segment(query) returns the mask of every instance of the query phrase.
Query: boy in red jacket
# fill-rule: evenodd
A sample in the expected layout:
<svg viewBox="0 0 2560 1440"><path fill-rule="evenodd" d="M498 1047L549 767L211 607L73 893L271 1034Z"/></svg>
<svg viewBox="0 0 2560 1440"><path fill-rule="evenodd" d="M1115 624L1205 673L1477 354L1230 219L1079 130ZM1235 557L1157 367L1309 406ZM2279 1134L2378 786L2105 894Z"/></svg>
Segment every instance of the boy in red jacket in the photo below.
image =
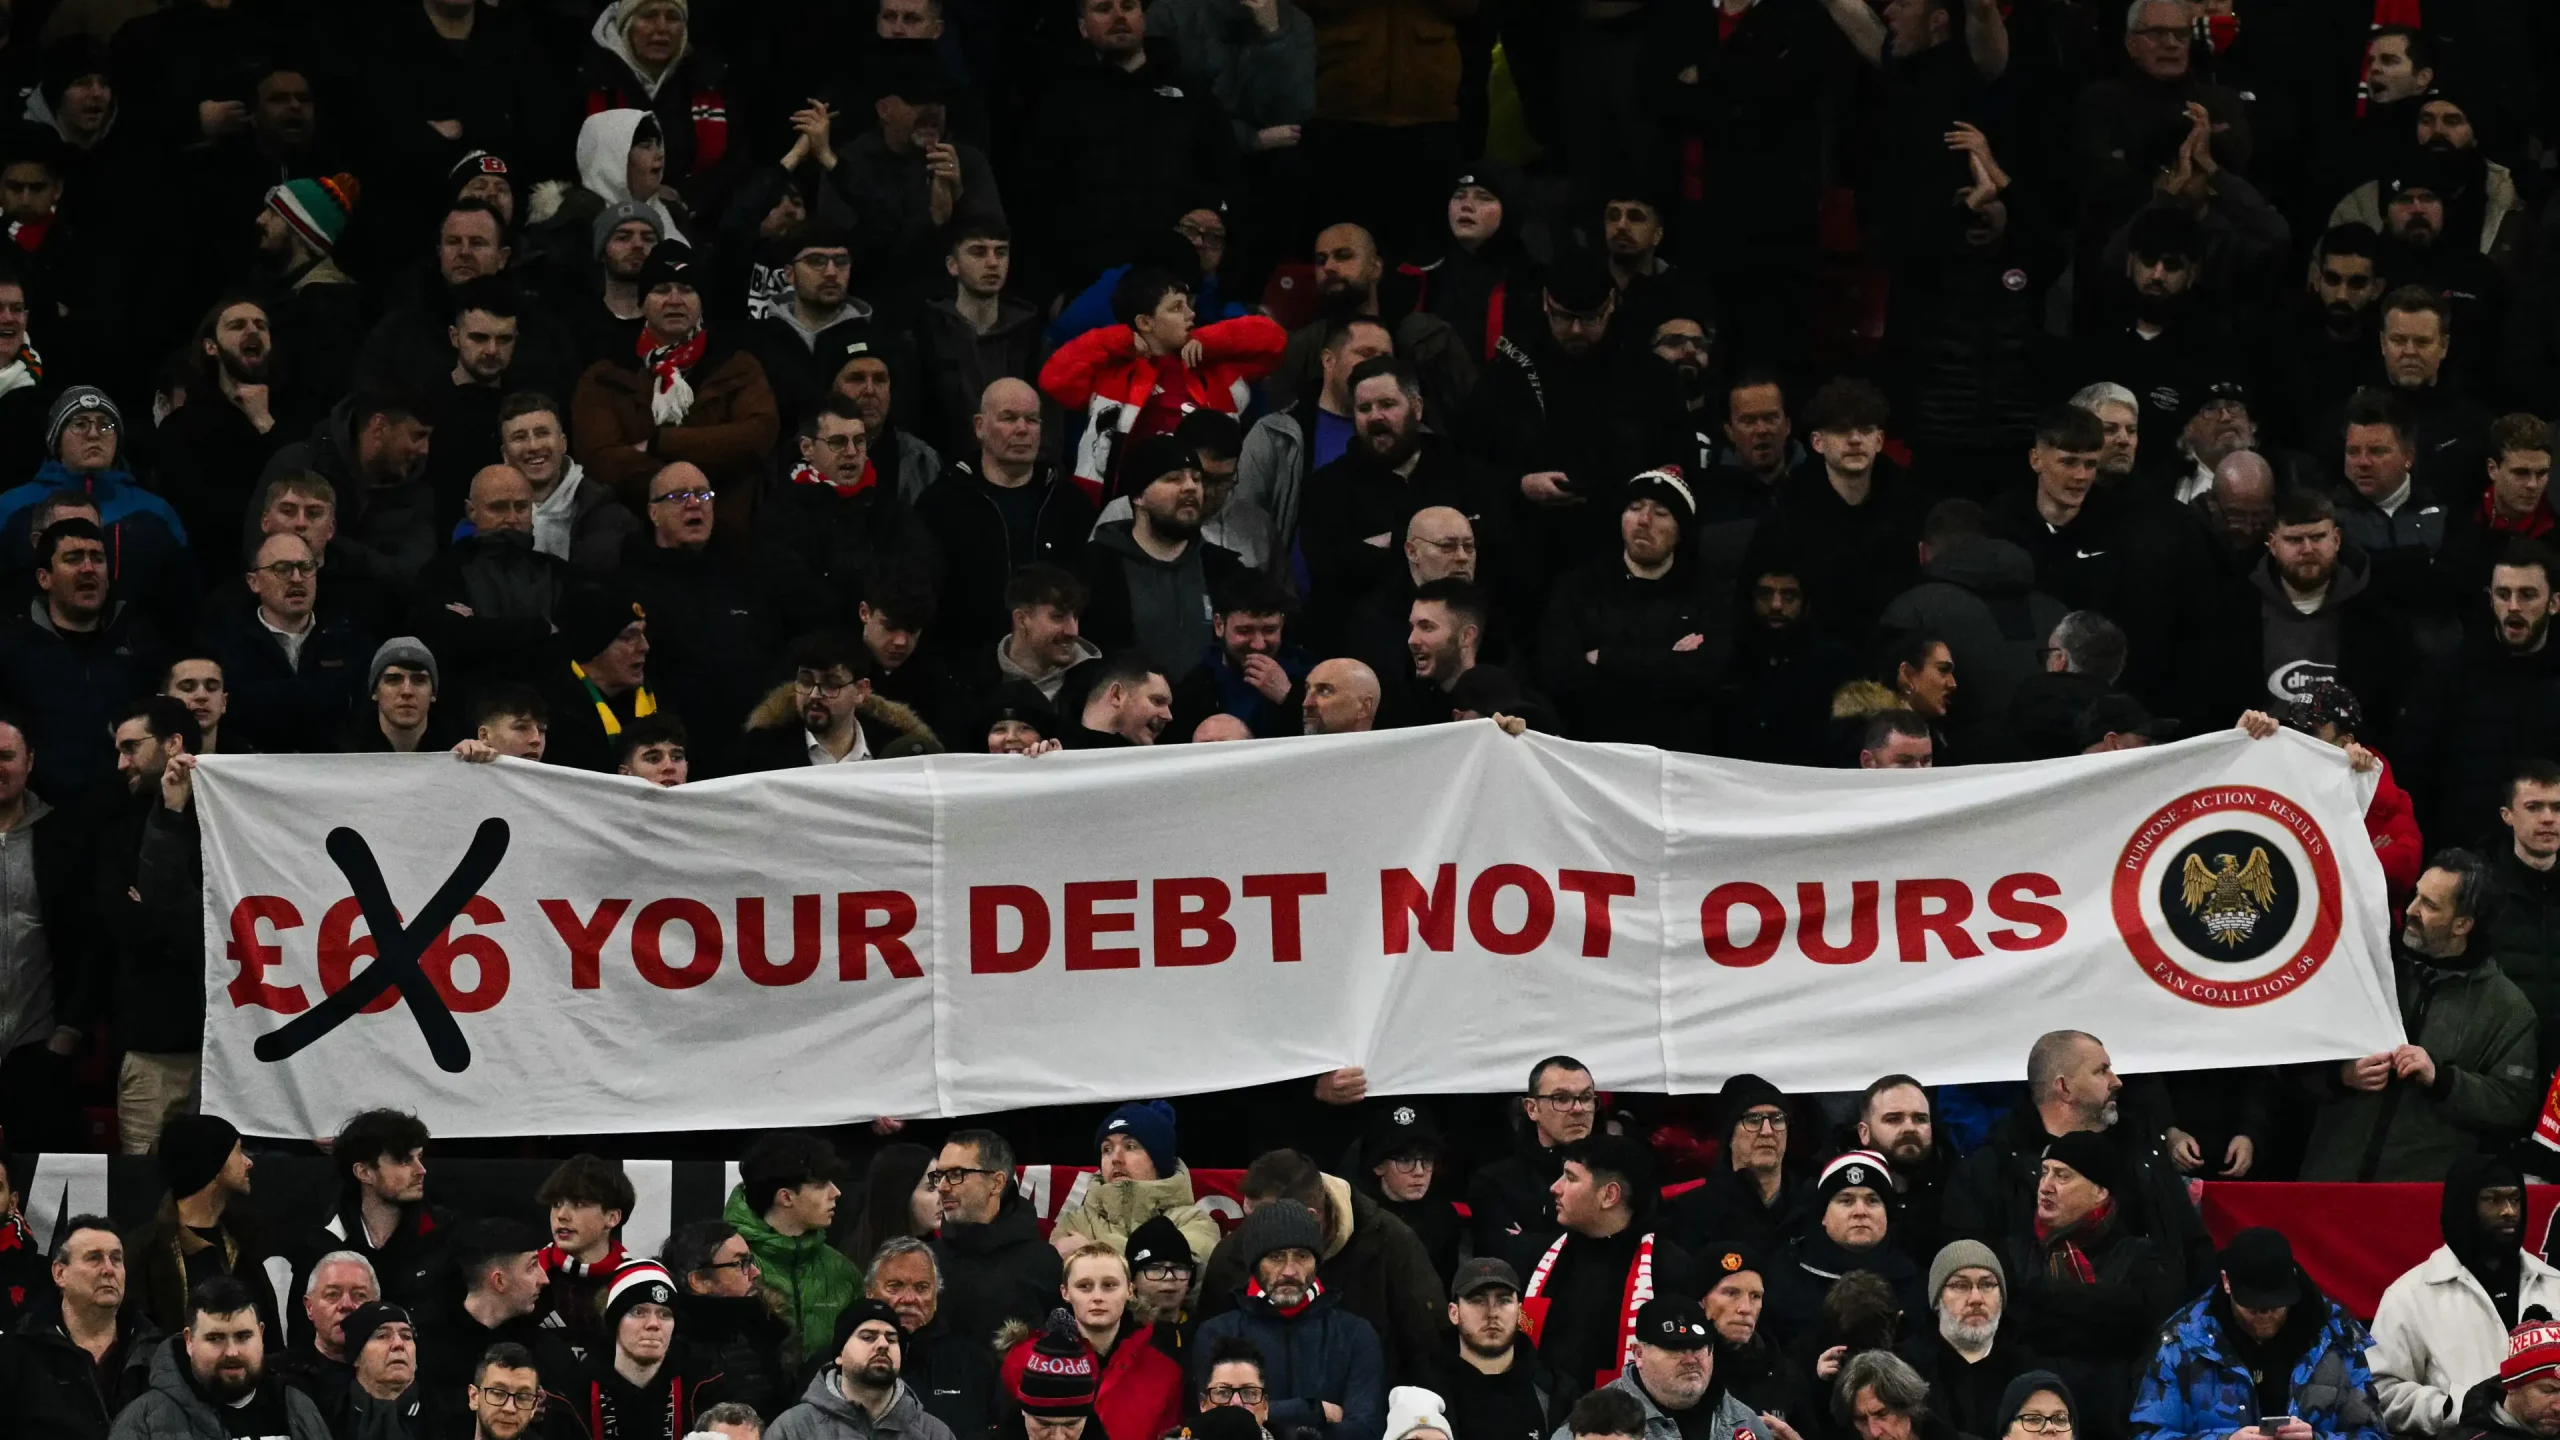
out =
<svg viewBox="0 0 2560 1440"><path fill-rule="evenodd" d="M1275 368L1285 352L1288 332L1267 317L1251 315L1194 329L1191 291L1185 283L1161 268L1133 267L1114 288L1113 311L1118 324L1090 331L1061 346L1043 366L1038 382L1043 393L1063 407L1085 411L1087 426L1078 450L1074 479L1097 505L1107 498L1120 451L1131 441L1173 430L1185 414L1198 407L1239 414L1251 384Z"/></svg>

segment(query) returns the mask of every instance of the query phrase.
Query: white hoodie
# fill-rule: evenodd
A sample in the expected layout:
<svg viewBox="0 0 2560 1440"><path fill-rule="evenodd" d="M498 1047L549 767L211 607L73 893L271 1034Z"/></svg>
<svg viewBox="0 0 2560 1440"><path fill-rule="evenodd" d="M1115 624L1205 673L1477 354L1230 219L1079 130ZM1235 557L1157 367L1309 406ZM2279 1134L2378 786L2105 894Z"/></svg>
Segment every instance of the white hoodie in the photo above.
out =
<svg viewBox="0 0 2560 1440"><path fill-rule="evenodd" d="M650 77L631 51L624 29L618 22L621 6L608 3L591 28L591 37L598 46L618 59L640 83L653 102L664 81L680 66L690 49L690 28L688 24L683 42L664 70L655 77Z"/></svg>
<svg viewBox="0 0 2560 1440"><path fill-rule="evenodd" d="M601 198L605 209L632 200L628 187L628 163L636 131L651 112L637 109L606 110L588 117L582 124L574 151L581 186ZM657 215L661 226L661 241L687 241L662 197L654 195L644 203Z"/></svg>

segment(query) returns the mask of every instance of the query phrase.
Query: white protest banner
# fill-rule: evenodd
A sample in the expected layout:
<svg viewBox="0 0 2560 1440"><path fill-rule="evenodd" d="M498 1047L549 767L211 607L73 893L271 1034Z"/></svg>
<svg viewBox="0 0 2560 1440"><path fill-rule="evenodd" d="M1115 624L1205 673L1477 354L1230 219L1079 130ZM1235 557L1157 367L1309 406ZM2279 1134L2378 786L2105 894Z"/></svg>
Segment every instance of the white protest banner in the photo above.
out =
<svg viewBox="0 0 2560 1440"><path fill-rule="evenodd" d="M1613 1089L1699 1091L1748 1069L1792 1090L1850 1090L1891 1069L1946 1083L2016 1078L2033 1036L2063 1026L2097 1032L2126 1072L2269 1064L2363 1055L2399 1043L2382 875L2360 824L2367 786L2335 750L2290 734L2257 743L2236 735L2044 764L1927 771L1812 771L1502 734L1488 722L1364 736L1026 757L942 756L727 779L665 791L633 779L441 756L207 757L198 770L208 948L205 1103L255 1134L316 1135L366 1104L412 1107L439 1133L492 1135L804 1125L1217 1090L1365 1065L1373 1092L1513 1091L1541 1055L1576 1053Z"/></svg>

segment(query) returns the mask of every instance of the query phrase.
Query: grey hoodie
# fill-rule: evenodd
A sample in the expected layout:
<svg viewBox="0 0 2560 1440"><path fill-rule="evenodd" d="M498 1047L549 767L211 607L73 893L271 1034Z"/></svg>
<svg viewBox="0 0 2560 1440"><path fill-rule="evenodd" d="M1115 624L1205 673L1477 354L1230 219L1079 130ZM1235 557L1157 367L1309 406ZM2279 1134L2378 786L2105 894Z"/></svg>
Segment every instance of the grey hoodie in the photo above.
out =
<svg viewBox="0 0 2560 1440"><path fill-rule="evenodd" d="M2252 571L2252 582L2260 597L2264 697L2254 701L2262 707L2304 695L2314 679L2336 679L2343 651L2339 620L2345 602L2366 589L2371 573L2360 555L2342 555L2318 609L2306 615L2297 609L2269 563L2261 563Z"/></svg>
<svg viewBox="0 0 2560 1440"><path fill-rule="evenodd" d="M767 1440L890 1440L954 1440L953 1433L942 1421L927 1413L913 1390L900 1380L888 1409L875 1422L865 1409L847 1399L838 1385L840 1366L829 1365L810 1381L799 1404L783 1412L763 1431Z"/></svg>
<svg viewBox="0 0 2560 1440"><path fill-rule="evenodd" d="M1755 1412L1730 1394L1718 1394L1714 1413L1703 1433L1732 1436L1734 1440L1774 1440L1773 1432ZM1622 1391L1635 1397L1647 1417L1643 1440L1683 1440L1678 1421L1662 1410L1637 1381L1637 1373L1632 1367L1604 1388ZM1559 1426L1550 1440L1572 1440L1571 1426Z"/></svg>
<svg viewBox="0 0 2560 1440"><path fill-rule="evenodd" d="M229 1429L210 1401L198 1393L182 1365L184 1337L179 1334L159 1343L150 1365L150 1389L119 1414L112 1431L112 1440L227 1440ZM286 1440L332 1440L315 1403L301 1391L285 1387L270 1374L263 1385L282 1391L289 1434ZM939 1440L949 1440L947 1430Z"/></svg>

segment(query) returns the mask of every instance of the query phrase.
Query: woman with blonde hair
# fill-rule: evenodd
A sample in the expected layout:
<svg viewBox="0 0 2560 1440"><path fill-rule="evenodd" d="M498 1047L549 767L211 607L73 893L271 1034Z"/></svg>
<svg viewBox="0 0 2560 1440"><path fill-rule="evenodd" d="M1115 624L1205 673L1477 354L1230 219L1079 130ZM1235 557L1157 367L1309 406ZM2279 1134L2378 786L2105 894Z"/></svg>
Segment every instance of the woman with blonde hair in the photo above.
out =
<svg viewBox="0 0 2560 1440"><path fill-rule="evenodd" d="M1153 1315L1135 1299L1128 1262L1118 1249L1092 1243L1065 1259L1060 1290L1066 1314L1097 1360L1101 1374L1094 1410L1110 1440L1157 1440L1179 1427L1186 1412L1182 1367L1153 1344ZM1037 1337L1018 1323L1008 1325L998 1338L1004 1349L1001 1374L1005 1393L1016 1393L1023 1370L1030 1364Z"/></svg>

